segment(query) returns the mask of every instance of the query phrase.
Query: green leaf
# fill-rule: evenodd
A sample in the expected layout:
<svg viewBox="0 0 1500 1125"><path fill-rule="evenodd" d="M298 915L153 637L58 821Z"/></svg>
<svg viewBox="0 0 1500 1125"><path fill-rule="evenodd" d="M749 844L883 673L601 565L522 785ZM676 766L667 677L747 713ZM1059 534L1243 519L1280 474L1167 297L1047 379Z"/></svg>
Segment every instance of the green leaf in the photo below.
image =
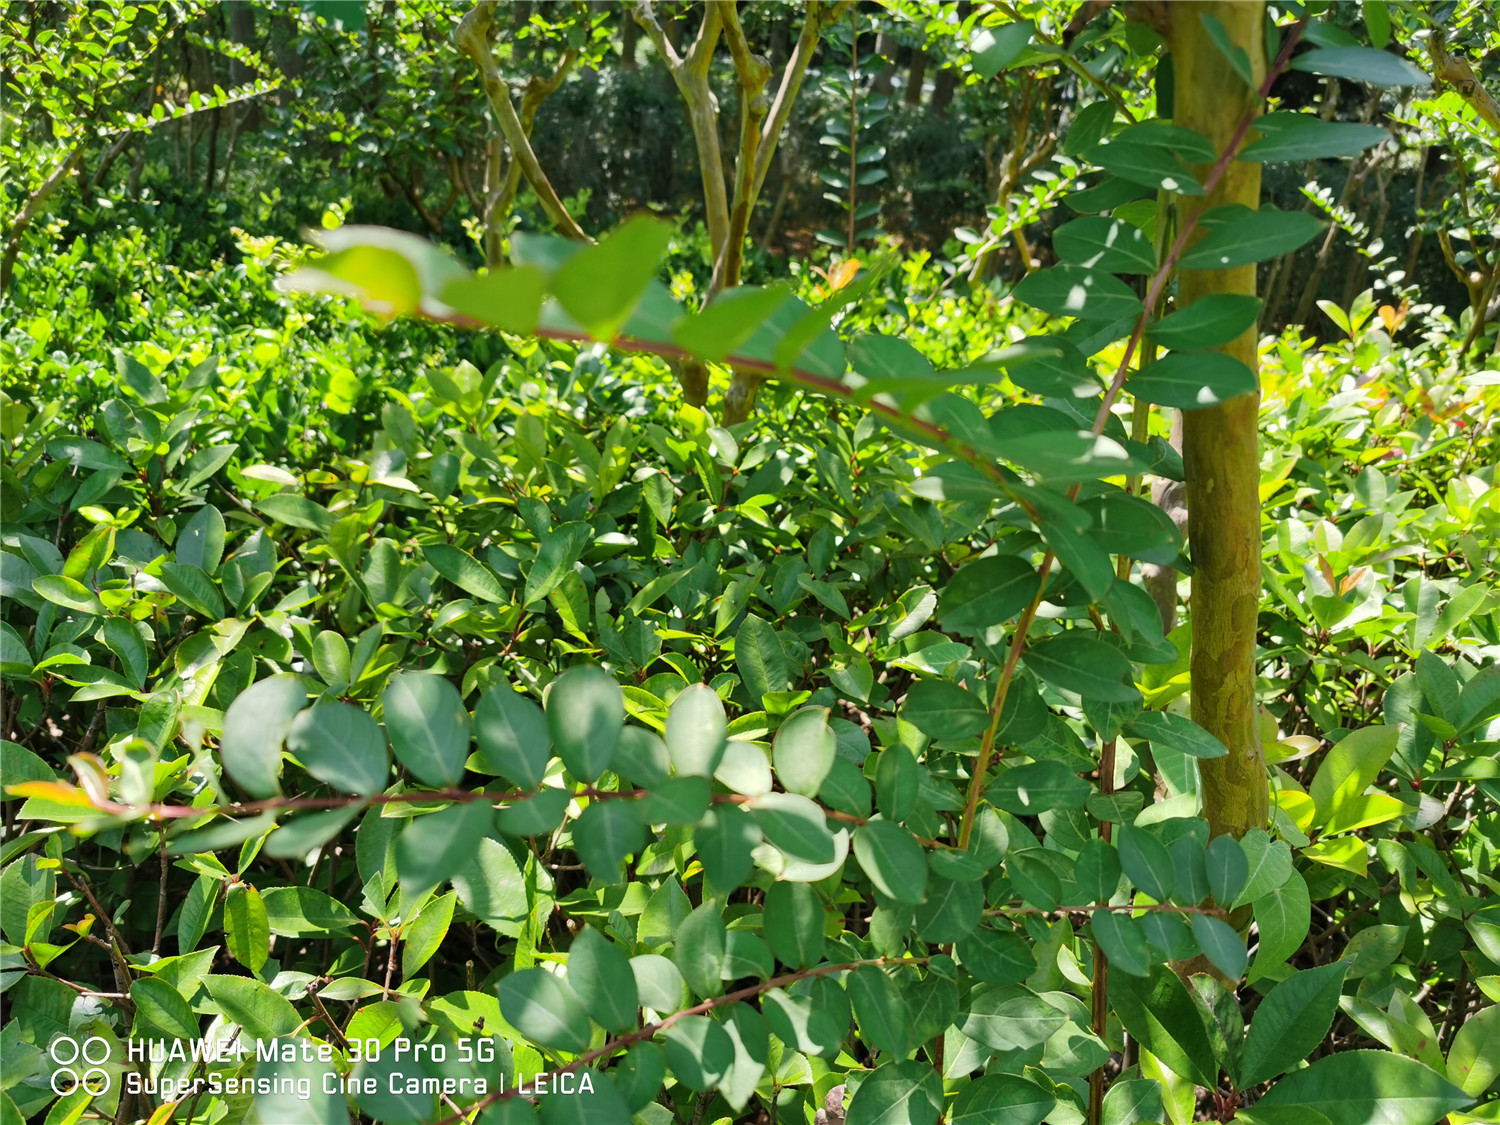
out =
<svg viewBox="0 0 1500 1125"><path fill-rule="evenodd" d="M1025 940L1014 932L1003 932L981 927L960 938L955 947L960 963L979 980L993 984L1017 984L1031 975L1037 967L1031 948Z"/></svg>
<svg viewBox="0 0 1500 1125"><path fill-rule="evenodd" d="M712 795L712 781L705 777L687 775L671 777L652 787L637 803L638 819L647 825L663 824L667 825L690 824L699 821L708 809Z"/></svg>
<svg viewBox="0 0 1500 1125"><path fill-rule="evenodd" d="M1087 594L1090 600L1096 602L1106 597L1115 580L1115 569L1106 551L1093 535L1080 531L1065 519L1056 517L1050 513L1043 516L1041 530L1047 545Z"/></svg>
<svg viewBox="0 0 1500 1125"><path fill-rule="evenodd" d="M564 310L595 339L611 341L644 295L648 283L656 276L672 235L673 225L651 217L637 215L619 226L598 244L574 254L558 268L552 280L552 292Z"/></svg>
<svg viewBox="0 0 1500 1125"><path fill-rule="evenodd" d="M877 889L889 898L915 905L923 902L927 881L927 861L923 849L909 831L888 820L875 820L858 827L853 836L853 851L860 865Z"/></svg>
<svg viewBox="0 0 1500 1125"><path fill-rule="evenodd" d="M1065 316L1094 321L1111 322L1140 314L1142 301L1126 284L1103 269L1066 265L1060 265L1034 271L1019 283L1012 293L1016 299L1055 316Z"/></svg>
<svg viewBox="0 0 1500 1125"><path fill-rule="evenodd" d="M567 982L592 1018L609 1032L625 1032L635 1028L640 1004L635 977L626 951L586 924L579 931L569 949L567 964Z"/></svg>
<svg viewBox="0 0 1500 1125"><path fill-rule="evenodd" d="M1205 854L1205 865L1211 892L1215 902L1223 906L1228 906L1244 888L1249 877L1249 865L1245 853L1238 840L1228 835L1221 835L1210 841Z"/></svg>
<svg viewBox="0 0 1500 1125"><path fill-rule="evenodd" d="M1264 829L1252 829L1241 838L1240 845L1246 856L1249 870L1245 885L1230 905L1235 908L1262 897L1285 883L1294 872L1289 845L1284 841L1272 841Z"/></svg>
<svg viewBox="0 0 1500 1125"><path fill-rule="evenodd" d="M1196 353L1178 351L1152 362L1129 378L1127 388L1137 398L1154 404L1186 410L1194 410L1217 405L1237 396L1253 393L1258 385L1256 374L1243 363L1231 356L1219 352Z"/></svg>
<svg viewBox="0 0 1500 1125"><path fill-rule="evenodd" d="M677 1011L686 1001L686 986L680 972L672 961L660 955L648 954L633 956L629 962L641 1005L660 1013L671 1013Z"/></svg>
<svg viewBox="0 0 1500 1125"><path fill-rule="evenodd" d="M1108 960L1110 968L1143 978L1149 975L1150 961L1146 935L1139 921L1126 913L1099 909L1091 914L1091 924L1095 937Z"/></svg>
<svg viewBox="0 0 1500 1125"><path fill-rule="evenodd" d="M169 562L162 564L162 582L182 603L200 615L212 620L218 620L224 616L224 603L210 577L199 567Z"/></svg>
<svg viewBox="0 0 1500 1125"><path fill-rule="evenodd" d="M672 957L694 995L705 999L722 995L722 978L725 962L726 930L719 905L712 899L694 910L677 930Z"/></svg>
<svg viewBox="0 0 1500 1125"><path fill-rule="evenodd" d="M1075 158L1087 158L1107 134L1113 123L1116 112L1115 104L1106 98L1089 104L1078 111L1063 138L1062 148L1065 155Z"/></svg>
<svg viewBox="0 0 1500 1125"><path fill-rule="evenodd" d="M337 1072L331 1063L318 1061L315 1056L297 1055L304 1042L289 1036L266 1048L275 1053L273 1058L258 1061L254 1071L255 1115L259 1121L297 1121L301 1125L347 1125L350 1119L346 1099L339 1091Z"/></svg>
<svg viewBox="0 0 1500 1125"><path fill-rule="evenodd" d="M1241 150L1238 160L1252 163L1287 163L1358 156L1367 149L1387 139L1390 134L1382 126L1326 121L1314 113L1279 112L1266 115L1256 119L1255 127L1262 137Z"/></svg>
<svg viewBox="0 0 1500 1125"><path fill-rule="evenodd" d="M545 717L540 707L504 682L481 694L473 715L474 731L479 755L487 767L525 790L540 787L550 756L551 740Z"/></svg>
<svg viewBox="0 0 1500 1125"><path fill-rule="evenodd" d="M1025 607L1037 590L1038 580L1035 569L1017 556L1001 555L981 558L963 566L944 587L940 595L938 613L945 630L968 636L982 634L992 627L1002 624Z"/></svg>
<svg viewBox="0 0 1500 1125"><path fill-rule="evenodd" d="M1273 987L1256 1008L1240 1062L1240 1087L1249 1088L1285 1072L1303 1060L1322 1042L1339 1010L1339 1000L1348 965L1343 962L1334 963L1294 973Z"/></svg>
<svg viewBox="0 0 1500 1125"><path fill-rule="evenodd" d="M936 943L957 942L973 931L980 921L983 909L983 888L981 882L952 880L930 873L926 900L915 910L914 925L923 940Z"/></svg>
<svg viewBox="0 0 1500 1125"><path fill-rule="evenodd" d="M1203 914L1193 914L1191 923L1193 934L1209 961L1232 981L1238 981L1243 974L1248 963L1248 955L1244 942L1235 930L1219 918Z"/></svg>
<svg viewBox="0 0 1500 1125"><path fill-rule="evenodd" d="M189 1004L173 986L164 980L148 976L135 980L130 987L130 997L136 1009L132 1035L142 1035L143 1030L156 1032L167 1037L182 1040L197 1040L200 1035L199 1019Z"/></svg>
<svg viewBox="0 0 1500 1125"><path fill-rule="evenodd" d="M1220 293L1200 297L1187 306L1150 325L1147 332L1159 346L1176 351L1189 351L1215 348L1228 343L1253 328L1263 303L1260 298L1248 295Z"/></svg>
<svg viewBox="0 0 1500 1125"><path fill-rule="evenodd" d="M1101 1125L1146 1125L1171 1120L1163 1105L1163 1084L1151 1078L1139 1079L1115 1079L1103 1098Z"/></svg>
<svg viewBox="0 0 1500 1125"><path fill-rule="evenodd" d="M763 932L767 942L778 960L792 969L808 968L821 962L824 955L824 909L816 891L809 884L797 882L775 882L766 891L762 919Z"/></svg>
<svg viewBox="0 0 1500 1125"><path fill-rule="evenodd" d="M449 544L435 543L423 547L423 556L440 575L466 592L484 601L500 604L509 600L500 581L491 570L460 549Z"/></svg>
<svg viewBox="0 0 1500 1125"><path fill-rule="evenodd" d="M1205 12L1199 15L1205 31L1224 59L1241 79L1249 90L1256 91L1257 85L1252 70L1249 57L1244 47L1233 44L1225 27L1215 16Z"/></svg>
<svg viewBox="0 0 1500 1125"><path fill-rule="evenodd" d="M1171 855L1166 846L1149 831L1126 825L1121 827L1117 843L1120 862L1125 873L1133 883L1157 902L1165 902L1171 894L1175 876L1175 869Z"/></svg>
<svg viewBox="0 0 1500 1125"><path fill-rule="evenodd" d="M86 614L102 615L105 611L102 603L94 592L75 579L62 575L45 575L32 580L31 587L34 591L49 602Z"/></svg>
<svg viewBox="0 0 1500 1125"><path fill-rule="evenodd" d="M1482 1009L1469 1017L1454 1037L1446 1062L1448 1078L1470 1096L1478 1098L1489 1089L1500 1074L1500 1006L1493 1005Z"/></svg>
<svg viewBox="0 0 1500 1125"><path fill-rule="evenodd" d="M1043 1043L1069 1021L1067 1015L1028 989L1018 985L977 987L971 994L967 1014L958 1025L964 1034L997 1051L1025 1050Z"/></svg>
<svg viewBox="0 0 1500 1125"><path fill-rule="evenodd" d="M1427 1066L1405 1056L1374 1050L1357 1050L1330 1054L1283 1078L1256 1103L1258 1108L1292 1107L1321 1113L1334 1125L1434 1125L1447 1114L1472 1104L1473 1099Z"/></svg>
<svg viewBox="0 0 1500 1125"><path fill-rule="evenodd" d="M672 1075L690 1089L704 1091L711 1089L728 1073L735 1061L735 1043L721 1025L708 1016L689 1016L668 1028L661 1046Z"/></svg>
<svg viewBox="0 0 1500 1125"><path fill-rule="evenodd" d="M402 976L409 980L435 955L448 933L457 899L455 891L428 901L415 920L403 929L402 956Z"/></svg>
<svg viewBox="0 0 1500 1125"><path fill-rule="evenodd" d="M639 852L646 842L646 829L630 802L618 800L596 800L583 811L572 827L574 848L592 876L605 881L617 881L620 875L620 865L628 855Z"/></svg>
<svg viewBox="0 0 1500 1125"><path fill-rule="evenodd" d="M857 969L844 980L862 1039L869 1047L899 1058L910 1052L913 1028L910 1013L894 981L877 967L867 965Z"/></svg>
<svg viewBox="0 0 1500 1125"><path fill-rule="evenodd" d="M470 720L457 689L443 676L429 672L402 672L392 678L382 694L381 703L385 725L396 758L422 784L435 788L452 787L462 780L469 751Z"/></svg>
<svg viewBox="0 0 1500 1125"><path fill-rule="evenodd" d="M221 513L213 505L205 504L182 527L174 544L176 561L181 564L197 567L209 576L216 572L222 559L225 542L225 524Z"/></svg>
<svg viewBox="0 0 1500 1125"><path fill-rule="evenodd" d="M804 707L786 719L778 731L772 747L773 763L777 777L787 791L811 798L816 796L831 768L835 757L837 739L829 724L829 709L824 707Z"/></svg>
<svg viewBox="0 0 1500 1125"><path fill-rule="evenodd" d="M1054 250L1062 261L1119 274L1152 274L1156 268L1156 254L1151 241L1139 227L1119 219L1093 216L1075 220L1060 227L1052 233Z"/></svg>
<svg viewBox="0 0 1500 1125"><path fill-rule="evenodd" d="M1056 1098L1038 1085L1019 1076L1008 1074L989 1074L980 1077L962 1088L954 1102L949 1120L950 1125L993 1125L1002 1121L1006 1125L1040 1125L1056 1107Z"/></svg>
<svg viewBox="0 0 1500 1125"><path fill-rule="evenodd" d="M235 884L228 888L224 911L224 928L227 948L230 954L253 973L258 973L269 957L269 931L267 911L259 891L249 884Z"/></svg>
<svg viewBox="0 0 1500 1125"><path fill-rule="evenodd" d="M783 284L764 287L741 286L718 293L700 313L683 318L673 325L672 339L689 353L710 362L720 362L751 338L790 297L790 289Z"/></svg>
<svg viewBox="0 0 1500 1125"><path fill-rule="evenodd" d="M1397 55L1386 51L1359 46L1317 48L1295 56L1290 63L1290 69L1311 73L1337 77L1384 86L1431 85L1431 78L1419 68Z"/></svg>
<svg viewBox="0 0 1500 1125"><path fill-rule="evenodd" d="M293 884L268 888L262 896L270 932L280 936L299 937L311 934L325 935L346 930L359 923L359 917L343 903L312 887Z"/></svg>
<svg viewBox="0 0 1500 1125"><path fill-rule="evenodd" d="M545 599L564 582L568 575L574 573L574 568L591 535L590 526L579 522L570 522L551 530L543 536L535 559L528 572L522 600L524 605L532 606Z"/></svg>
<svg viewBox="0 0 1500 1125"><path fill-rule="evenodd" d="M293 493L278 493L255 502L254 507L277 522L326 535L331 534L335 520L327 509L311 500Z"/></svg>
<svg viewBox="0 0 1500 1125"><path fill-rule="evenodd" d="M785 653L772 625L752 614L747 615L736 634L734 652L735 666L754 703L760 707L765 693L785 691L790 681Z"/></svg>
<svg viewBox="0 0 1500 1125"><path fill-rule="evenodd" d="M549 1048L576 1054L587 1050L590 1040L590 1026L587 1012L570 984L557 975L540 968L524 968L510 974L500 981L497 990L502 1015L506 1021L533 1042Z"/></svg>
<svg viewBox="0 0 1500 1125"><path fill-rule="evenodd" d="M494 814L490 805L481 799L453 805L439 811L412 818L397 840L395 850L397 878L410 895L416 895L437 886L454 875L473 857L478 843L489 834Z"/></svg>
<svg viewBox="0 0 1500 1125"><path fill-rule="evenodd" d="M242 1027L252 1038L268 1040L293 1033L303 1021L289 1000L263 983L250 977L212 974L201 977L201 982L216 1006L228 1020Z"/></svg>
<svg viewBox="0 0 1500 1125"><path fill-rule="evenodd" d="M1086 801L1091 788L1088 782L1078 776L1065 764L1054 759L1045 759L1006 769L985 791L985 796L997 807L1017 815L1037 815L1047 810L1078 808Z"/></svg>
<svg viewBox="0 0 1500 1125"><path fill-rule="evenodd" d="M1033 393L1068 400L1096 397L1100 392L1099 380L1076 347L1060 334L1030 337L986 356L980 363L1000 366L1015 385Z"/></svg>
<svg viewBox="0 0 1500 1125"><path fill-rule="evenodd" d="M223 766L243 789L254 799L268 799L280 793L281 748L297 714L307 703L307 693L297 675L281 674L255 683L235 698L226 711L219 753Z"/></svg>
<svg viewBox="0 0 1500 1125"><path fill-rule="evenodd" d="M1261 976L1269 969L1283 962L1300 948L1309 931L1310 921L1310 897L1304 877L1294 870L1289 878L1278 887L1253 900L1252 905L1255 921L1259 931L1259 942L1252 973L1252 980Z"/></svg>
<svg viewBox="0 0 1500 1125"><path fill-rule="evenodd" d="M943 1100L943 1085L941 1077L931 1066L915 1060L884 1064L866 1076L850 1103L845 1120L846 1125L935 1125L941 1111Z"/></svg>
<svg viewBox="0 0 1500 1125"><path fill-rule="evenodd" d="M1227 756L1228 750L1222 742L1205 729L1186 717L1171 712L1147 710L1123 725L1123 732L1128 736L1160 743L1176 751L1200 759L1211 759Z"/></svg>
<svg viewBox="0 0 1500 1125"><path fill-rule="evenodd" d="M1202 1086L1215 1086L1218 1069L1199 1010L1178 977L1167 965L1157 965L1145 980L1124 974L1111 974L1108 983L1109 999L1126 1030L1174 1072Z"/></svg>
<svg viewBox="0 0 1500 1125"><path fill-rule="evenodd" d="M695 828L693 836L695 848L709 880L717 892L727 894L742 885L754 866L752 851L762 840L762 830L750 815L732 806L720 806L709 810Z"/></svg>
<svg viewBox="0 0 1500 1125"><path fill-rule="evenodd" d="M973 70L983 79L991 79L1014 63L1026 49L1035 30L1034 20L1021 20L993 27L982 27L976 30L970 42Z"/></svg>
<svg viewBox="0 0 1500 1125"><path fill-rule="evenodd" d="M341 701L317 704L298 713L293 720L286 736L287 749L313 777L345 792L367 795L379 793L385 788L390 771L389 752L385 738L375 720L363 710Z"/></svg>
<svg viewBox="0 0 1500 1125"><path fill-rule="evenodd" d="M954 739L970 737L983 731L989 725L989 711L985 700L949 680L923 679L912 685L907 694L900 716L923 733L933 738Z"/></svg>
<svg viewBox="0 0 1500 1125"><path fill-rule="evenodd" d="M546 702L546 718L553 744L571 776L592 785L610 764L624 724L624 698L620 687L606 671L593 665L570 668L552 683Z"/></svg>
<svg viewBox="0 0 1500 1125"><path fill-rule="evenodd" d="M674 767L679 774L712 777L724 758L727 738L727 722L722 702L714 690L704 684L694 684L681 691L671 704L665 727L665 741Z"/></svg>
<svg viewBox="0 0 1500 1125"><path fill-rule="evenodd" d="M1265 261L1297 249L1322 232L1327 225L1305 211L1283 211L1269 207L1253 210L1238 203L1209 209L1200 219L1198 227L1206 233L1184 252L1178 263L1181 269L1223 269Z"/></svg>
<svg viewBox="0 0 1500 1125"><path fill-rule="evenodd" d="M441 291L440 299L456 311L504 331L520 335L529 335L536 327L547 282L546 273L534 266L522 265L509 268L492 269L483 276L458 278L448 283Z"/></svg>
<svg viewBox="0 0 1500 1125"><path fill-rule="evenodd" d="M129 467L127 462L113 452L96 442L89 439L70 437L48 439L45 446L46 454L54 460L66 462L74 468L111 472L125 472Z"/></svg>
<svg viewBox="0 0 1500 1125"><path fill-rule="evenodd" d="M1096 148L1091 155L1093 162L1122 179L1152 189L1196 196L1204 194L1204 189L1182 159L1170 147L1142 142L1127 129L1109 142Z"/></svg>
<svg viewBox="0 0 1500 1125"><path fill-rule="evenodd" d="M1400 728L1396 726L1374 725L1352 731L1334 745L1318 768L1308 789L1316 807L1319 823L1326 823L1344 801L1361 796L1376 780L1396 749Z"/></svg>
<svg viewBox="0 0 1500 1125"><path fill-rule="evenodd" d="M1135 686L1130 662L1117 648L1081 630L1068 630L1028 646L1022 656L1027 665L1036 675L1062 689L1076 693L1084 698L1107 702L1134 702L1140 700L1139 692Z"/></svg>
<svg viewBox="0 0 1500 1125"><path fill-rule="evenodd" d="M902 745L896 745L879 752L876 769L876 804L882 816L895 821L903 821L912 815L920 788L920 773L911 751Z"/></svg>

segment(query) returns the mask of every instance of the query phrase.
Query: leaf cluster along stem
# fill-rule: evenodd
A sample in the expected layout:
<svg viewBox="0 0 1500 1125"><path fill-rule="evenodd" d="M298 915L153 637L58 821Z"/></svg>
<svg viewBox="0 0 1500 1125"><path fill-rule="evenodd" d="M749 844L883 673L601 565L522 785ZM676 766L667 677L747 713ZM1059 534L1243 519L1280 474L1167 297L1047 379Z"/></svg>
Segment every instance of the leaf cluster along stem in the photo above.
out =
<svg viewBox="0 0 1500 1125"><path fill-rule="evenodd" d="M686 1018L706 1014L717 1009L754 998L773 989L796 983L800 980L856 970L863 967L908 966L925 966L932 958L922 957L880 957L819 966L771 978L681 1010L663 1019L616 1038L545 1075L548 1079L578 1070L597 1060L608 1057L639 1042L650 1039ZM472 1105L463 1113L444 1118L433 1125L455 1125L469 1119L465 1114L472 1114L498 1102L519 1095L519 1088L513 1087L508 1090L497 1090Z"/></svg>

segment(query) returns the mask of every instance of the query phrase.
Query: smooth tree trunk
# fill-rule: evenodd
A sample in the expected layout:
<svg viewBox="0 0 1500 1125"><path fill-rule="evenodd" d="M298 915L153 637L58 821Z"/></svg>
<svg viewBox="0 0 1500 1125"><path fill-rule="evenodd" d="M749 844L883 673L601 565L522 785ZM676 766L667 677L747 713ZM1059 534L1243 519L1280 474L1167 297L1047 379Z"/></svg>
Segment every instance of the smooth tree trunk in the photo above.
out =
<svg viewBox="0 0 1500 1125"><path fill-rule="evenodd" d="M1191 585L1191 717L1230 748L1227 757L1200 761L1204 812L1212 833L1237 836L1267 823L1269 801L1266 767L1257 727L1255 650L1261 563L1257 392L1185 414L1183 440L1193 573ZM1264 78L1264 0L1191 0L1171 5L1168 41L1175 72L1175 123L1201 132L1219 152L1228 145L1245 114L1259 107L1256 95L1226 62L1200 17L1211 14L1225 27L1231 43L1247 51L1257 85ZM1229 203L1258 208L1261 183L1260 164L1234 162L1213 192L1206 197L1178 196L1180 218ZM1179 308L1213 294L1256 294L1255 265L1220 270L1182 270L1179 279ZM1220 350L1257 370L1257 328L1253 328Z"/></svg>

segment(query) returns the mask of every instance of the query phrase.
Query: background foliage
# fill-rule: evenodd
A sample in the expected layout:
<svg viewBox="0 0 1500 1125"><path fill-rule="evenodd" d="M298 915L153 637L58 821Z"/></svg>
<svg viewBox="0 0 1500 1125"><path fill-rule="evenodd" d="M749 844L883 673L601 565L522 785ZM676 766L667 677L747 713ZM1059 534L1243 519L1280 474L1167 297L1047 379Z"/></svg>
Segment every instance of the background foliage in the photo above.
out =
<svg viewBox="0 0 1500 1125"><path fill-rule="evenodd" d="M709 9L505 4L488 42L547 188L518 169L445 4L8 6L3 12L5 273L0 672L4 677L0 1120L518 1122L1253 1122L1494 1121L1500 1041L1500 628L1494 220L1493 9L1478 4L1273 7L1274 41L1296 43L1262 129L1263 211L1212 216L1189 247L1170 198L1212 179L1213 145L1169 125L1171 73L1156 32L1102 5L892 3L730 7L705 67L727 205L741 197L747 133L802 57L807 73L741 220L744 270L727 280L688 100L636 16L688 53ZM1264 828L1212 838L1199 765L1228 751L1189 717L1192 562L1170 497L1182 473L1172 416L1254 389L1255 373L1214 350L1260 321L1258 712L1271 804ZM1173 275L1218 256L1258 265L1261 298L1175 306ZM249 1057L131 1059L128 1039L250 1043ZM66 1091L64 1040L107 1045L106 1092ZM755 54L771 66L764 107L745 94ZM306 1078L310 1095L235 1084ZM725 418L737 384L755 411ZM694 363L713 394L690 402Z"/></svg>

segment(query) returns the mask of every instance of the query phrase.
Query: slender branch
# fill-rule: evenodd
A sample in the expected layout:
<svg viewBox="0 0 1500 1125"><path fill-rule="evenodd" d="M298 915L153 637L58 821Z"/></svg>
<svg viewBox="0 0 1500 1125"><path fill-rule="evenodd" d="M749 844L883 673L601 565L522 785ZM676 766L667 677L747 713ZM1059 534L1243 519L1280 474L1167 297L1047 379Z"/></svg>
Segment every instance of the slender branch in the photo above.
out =
<svg viewBox="0 0 1500 1125"><path fill-rule="evenodd" d="M548 179L529 143L529 139L511 101L509 90L499 72L486 34L494 20L495 0L482 0L459 23L453 34L454 42L471 57L477 66L490 108L512 152L512 160L518 163L548 217L566 237L585 242L592 241L571 216Z"/></svg>
<svg viewBox="0 0 1500 1125"><path fill-rule="evenodd" d="M16 258L19 253L22 237L35 218L43 203L72 172L83 156L83 145L76 147L62 160L48 177L31 195L22 209L13 221L10 235L0 262L0 290L8 288Z"/></svg>

